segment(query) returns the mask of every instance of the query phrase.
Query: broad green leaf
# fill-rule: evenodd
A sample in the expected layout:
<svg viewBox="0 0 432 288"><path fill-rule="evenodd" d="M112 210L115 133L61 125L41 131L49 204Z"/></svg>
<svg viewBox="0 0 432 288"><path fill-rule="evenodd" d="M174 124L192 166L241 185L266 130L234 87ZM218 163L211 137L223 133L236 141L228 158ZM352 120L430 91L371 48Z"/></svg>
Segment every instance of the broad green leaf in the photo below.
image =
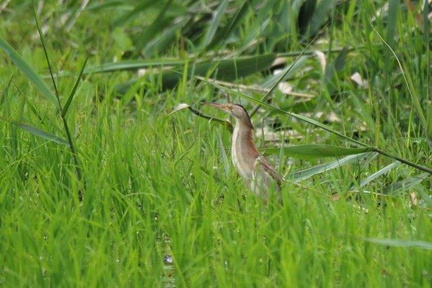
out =
<svg viewBox="0 0 432 288"><path fill-rule="evenodd" d="M29 80L35 85L38 90L59 108L57 100L54 94L42 79L35 71L32 66L25 61L4 39L0 35L0 46L8 56L20 70L27 78Z"/></svg>
<svg viewBox="0 0 432 288"><path fill-rule="evenodd" d="M219 80L233 81L241 77L243 77L268 69L275 59L275 54L265 54L257 56L242 57L231 59L208 60L195 63L196 64L190 63L189 67L187 71L189 77L196 76L209 76L210 73L215 78ZM161 73L162 89L169 89L175 87L182 78L185 65L179 65L171 69L158 72L150 72L141 79L134 79L117 85L116 89L120 94L124 94L127 90L139 80L146 81L150 81L159 75L156 73Z"/></svg>
<svg viewBox="0 0 432 288"><path fill-rule="evenodd" d="M383 238L371 238L365 237L367 238L362 238L363 240L368 242L385 246L401 247L412 248L418 248L426 250L432 250L432 243L430 242L413 240L391 239L387 238L381 239Z"/></svg>
<svg viewBox="0 0 432 288"><path fill-rule="evenodd" d="M266 149L265 154L277 154L282 151L286 156L297 158L306 158L311 159L315 158L336 157L351 155L359 154L367 152L374 152L373 148L347 148L329 145L313 144L309 144L305 145L298 145L279 148L274 148Z"/></svg>
<svg viewBox="0 0 432 288"><path fill-rule="evenodd" d="M377 157L378 153L367 152L360 154L347 156L341 159L336 160L329 163L319 165L300 171L289 174L289 176L293 178L295 182L299 182L306 179L318 174L346 165L354 163L357 163L362 160L366 158L372 158Z"/></svg>
<svg viewBox="0 0 432 288"><path fill-rule="evenodd" d="M42 130L33 126L17 122L10 122L13 124L27 131L32 134L55 143L62 144L68 146L69 146L69 142L66 140L48 132Z"/></svg>

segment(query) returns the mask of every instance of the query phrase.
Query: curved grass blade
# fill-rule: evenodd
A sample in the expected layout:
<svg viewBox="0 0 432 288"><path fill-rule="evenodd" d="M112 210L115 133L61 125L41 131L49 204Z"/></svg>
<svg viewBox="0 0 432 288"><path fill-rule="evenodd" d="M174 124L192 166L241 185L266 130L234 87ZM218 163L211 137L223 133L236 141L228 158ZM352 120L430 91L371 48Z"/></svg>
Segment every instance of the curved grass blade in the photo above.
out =
<svg viewBox="0 0 432 288"><path fill-rule="evenodd" d="M27 78L29 80L34 84L39 91L58 107L58 103L56 97L50 89L42 79L35 71L32 66L25 61L4 39L0 35L0 46L8 56L14 63L18 68Z"/></svg>
<svg viewBox="0 0 432 288"><path fill-rule="evenodd" d="M47 140L53 142L64 145L69 147L70 145L68 141L55 135L48 132L42 130L33 126L13 121L10 123L17 126L21 128L34 135Z"/></svg>
<svg viewBox="0 0 432 288"><path fill-rule="evenodd" d="M305 145L298 145L286 147L278 148L271 148L266 150L264 154L277 154L282 151L285 155L296 158L309 159L321 158L330 157L336 157L359 154L367 152L372 152L375 150L372 148L345 148L331 145L311 144Z"/></svg>
<svg viewBox="0 0 432 288"><path fill-rule="evenodd" d="M306 179L318 174L346 165L358 162L361 160L369 158L368 160L375 158L379 154L374 152L366 152L364 153L355 155L351 155L328 163L319 165L300 171L289 174L290 177L293 178L294 182L299 182Z"/></svg>

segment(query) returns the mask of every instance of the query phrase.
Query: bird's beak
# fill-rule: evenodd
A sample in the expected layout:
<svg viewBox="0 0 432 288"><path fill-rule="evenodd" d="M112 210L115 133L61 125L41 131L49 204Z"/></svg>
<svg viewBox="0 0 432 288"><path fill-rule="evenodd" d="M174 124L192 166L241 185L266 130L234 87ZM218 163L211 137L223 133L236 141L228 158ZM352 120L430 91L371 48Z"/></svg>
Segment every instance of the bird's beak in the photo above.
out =
<svg viewBox="0 0 432 288"><path fill-rule="evenodd" d="M207 105L226 111L227 112L229 112L229 108L227 104L223 104L211 102L206 102L202 104Z"/></svg>

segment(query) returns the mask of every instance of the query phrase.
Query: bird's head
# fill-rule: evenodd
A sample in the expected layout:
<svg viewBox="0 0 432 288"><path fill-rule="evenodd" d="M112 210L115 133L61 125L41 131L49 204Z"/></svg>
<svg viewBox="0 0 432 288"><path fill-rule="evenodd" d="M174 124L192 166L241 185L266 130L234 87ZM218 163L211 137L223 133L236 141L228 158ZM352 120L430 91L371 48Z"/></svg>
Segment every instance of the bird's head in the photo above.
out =
<svg viewBox="0 0 432 288"><path fill-rule="evenodd" d="M208 105L222 110L228 113L237 119L249 119L249 116L247 112L243 106L238 104L228 103L223 104L217 103L205 103L205 105Z"/></svg>

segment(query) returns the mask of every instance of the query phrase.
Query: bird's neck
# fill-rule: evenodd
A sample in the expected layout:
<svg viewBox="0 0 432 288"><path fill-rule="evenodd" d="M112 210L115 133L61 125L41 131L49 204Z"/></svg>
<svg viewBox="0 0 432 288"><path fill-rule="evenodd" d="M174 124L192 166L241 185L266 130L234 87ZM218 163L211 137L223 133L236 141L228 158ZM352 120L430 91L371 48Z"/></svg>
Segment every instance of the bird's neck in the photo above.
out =
<svg viewBox="0 0 432 288"><path fill-rule="evenodd" d="M248 174L252 172L245 168L252 167L255 160L259 155L259 153L256 148L253 141L253 126L249 119L245 119L248 121L241 121L240 119L236 119L236 123L234 129L232 139L232 150L231 148L233 164L237 169L240 174L245 177L251 177Z"/></svg>

